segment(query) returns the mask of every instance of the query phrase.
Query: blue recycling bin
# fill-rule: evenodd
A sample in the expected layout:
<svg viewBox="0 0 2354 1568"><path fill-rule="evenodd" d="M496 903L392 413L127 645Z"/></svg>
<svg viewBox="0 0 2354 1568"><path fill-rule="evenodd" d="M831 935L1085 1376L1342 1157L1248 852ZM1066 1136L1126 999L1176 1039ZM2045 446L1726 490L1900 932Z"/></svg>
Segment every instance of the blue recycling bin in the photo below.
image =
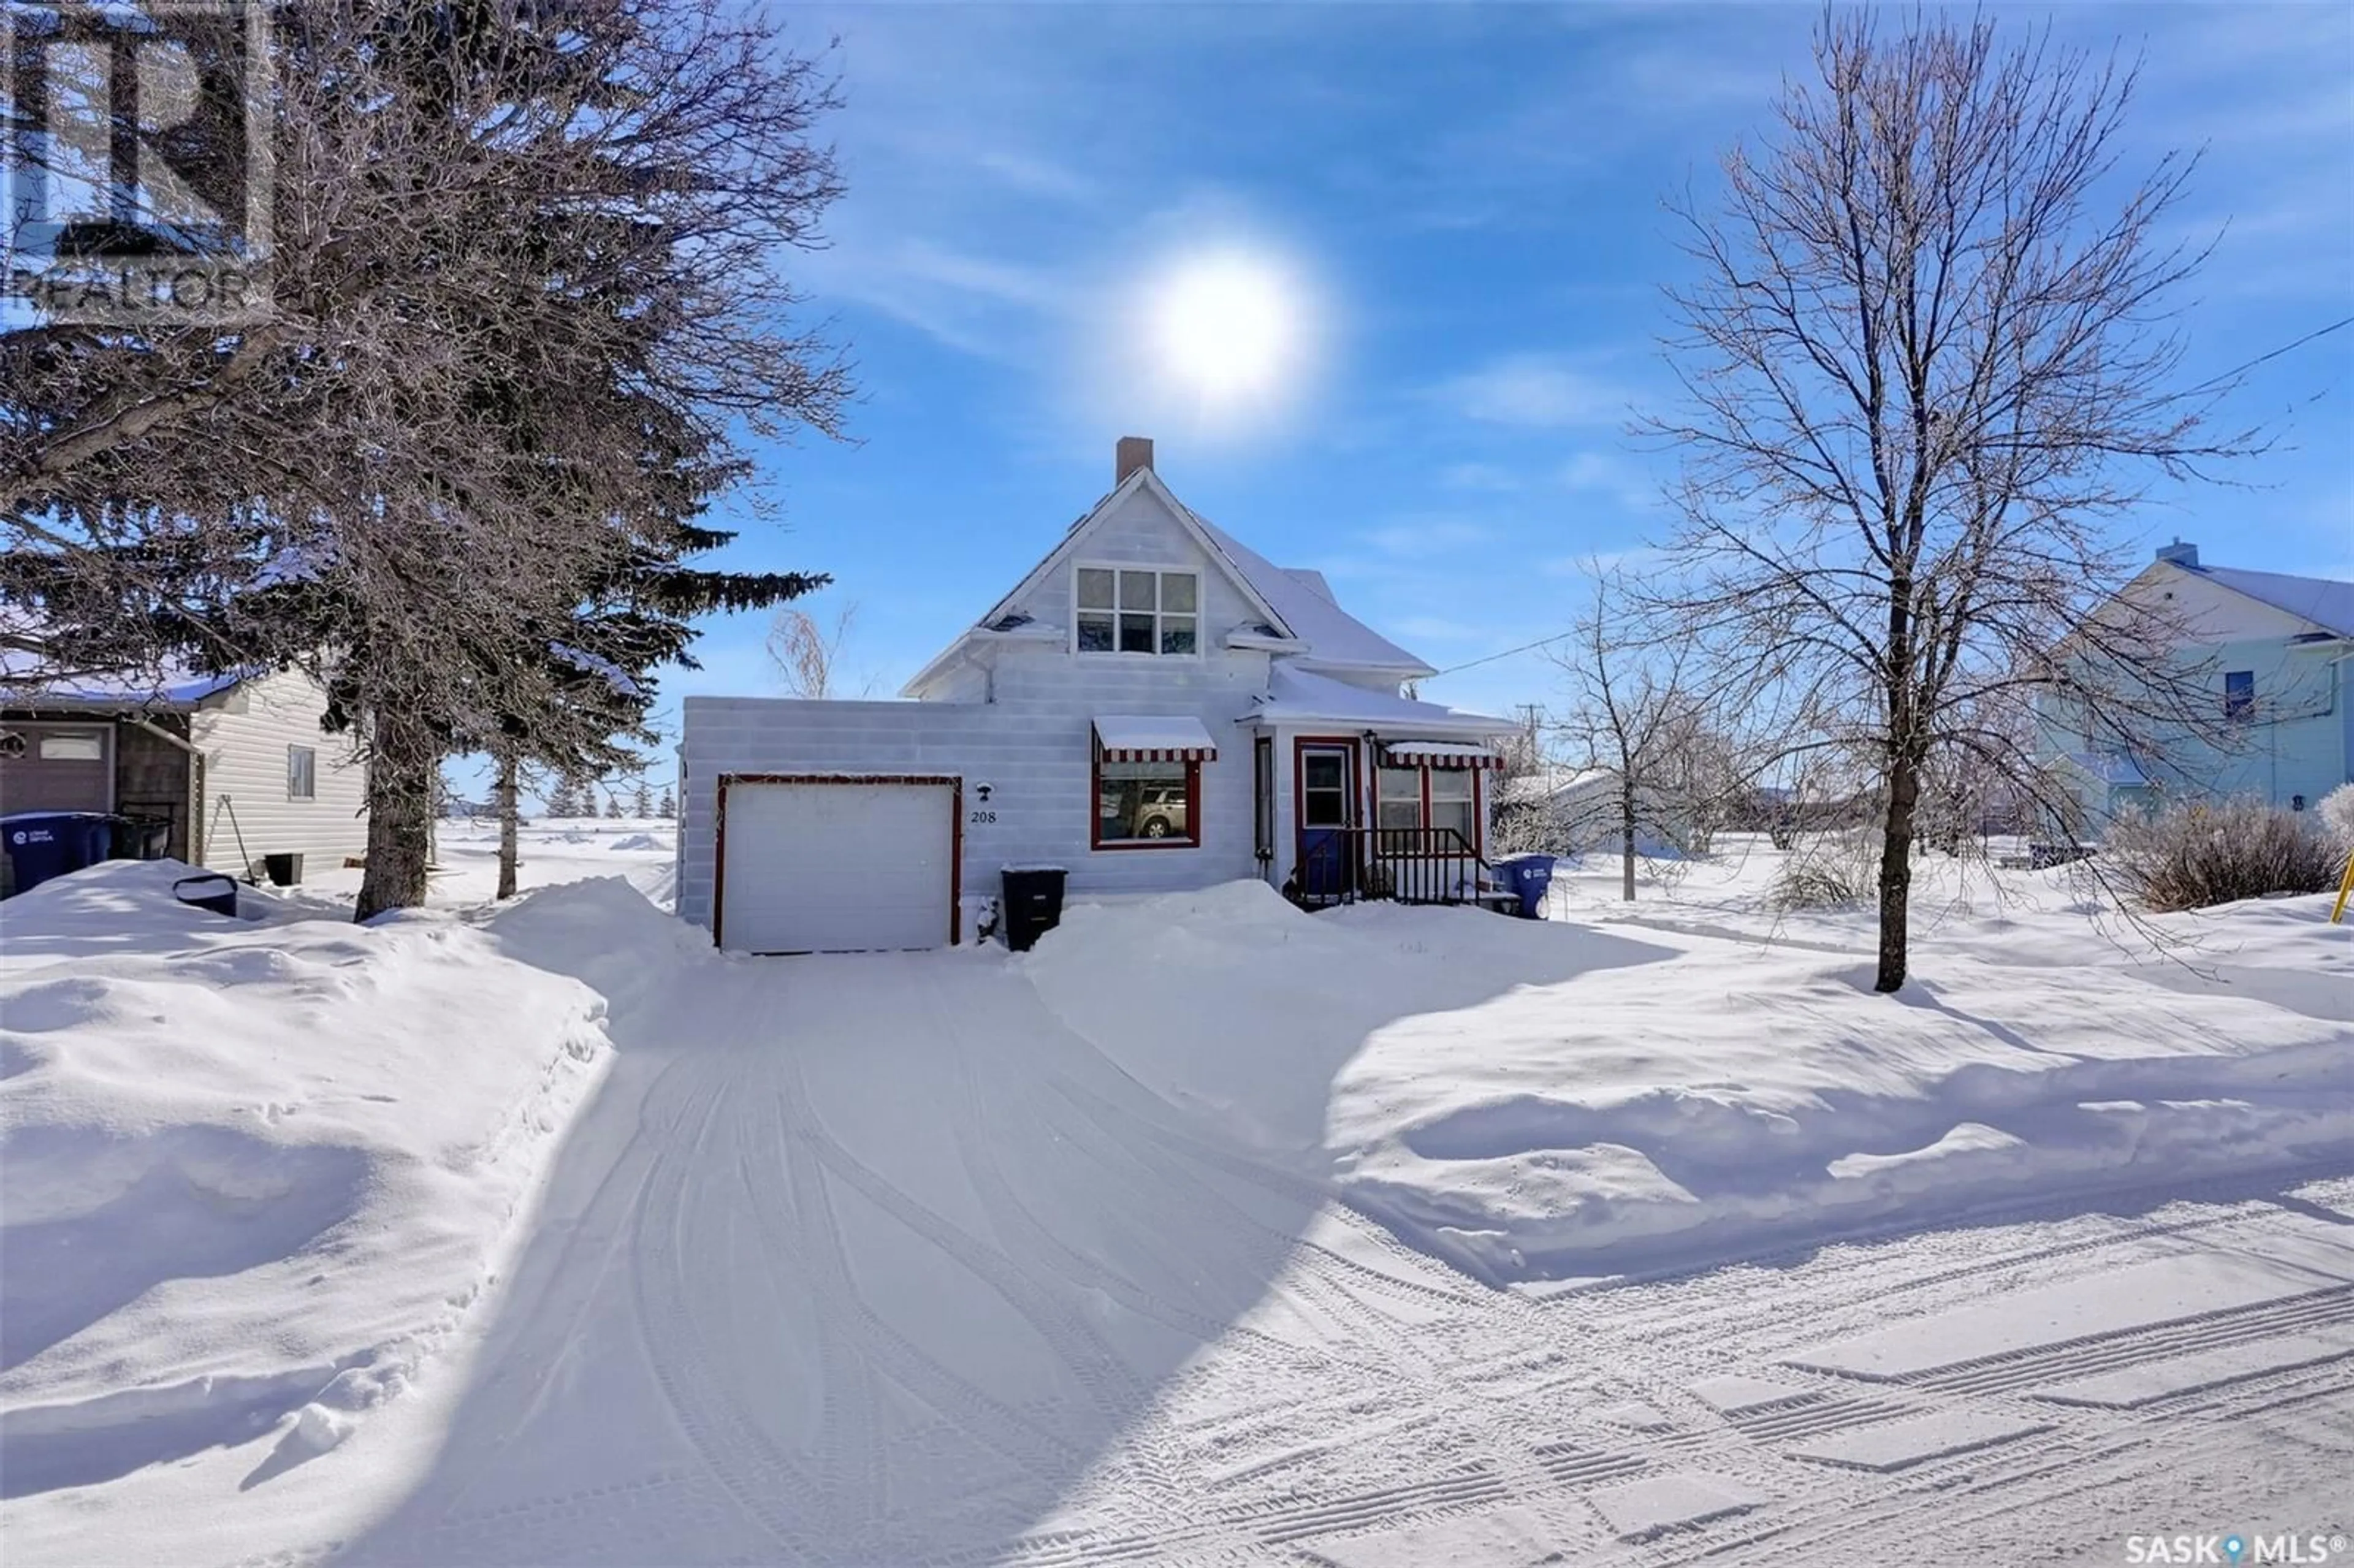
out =
<svg viewBox="0 0 2354 1568"><path fill-rule="evenodd" d="M1519 898L1518 915L1522 918L1534 919L1542 917L1543 905L1556 863L1556 857L1548 854L1529 853L1506 857L1493 863L1500 884Z"/></svg>
<svg viewBox="0 0 2354 1568"><path fill-rule="evenodd" d="M51 879L109 859L113 837L113 819L102 812L42 811L13 813L0 817L0 842L10 860L15 891L21 893Z"/></svg>

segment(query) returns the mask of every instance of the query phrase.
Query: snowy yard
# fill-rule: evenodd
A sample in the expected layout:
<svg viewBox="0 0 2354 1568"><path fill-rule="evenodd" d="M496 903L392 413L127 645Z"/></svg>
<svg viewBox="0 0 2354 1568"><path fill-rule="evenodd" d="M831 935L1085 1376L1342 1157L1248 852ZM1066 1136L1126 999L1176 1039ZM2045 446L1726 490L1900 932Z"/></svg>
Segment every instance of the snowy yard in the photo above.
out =
<svg viewBox="0 0 2354 1568"><path fill-rule="evenodd" d="M718 956L657 909L671 865L664 824L578 822L530 832L523 902L488 910L488 829L445 823L437 909L361 928L323 917L325 885L236 924L170 906L151 867L103 867L1 906L0 1543L12 1563L1317 1563L1371 1568L1450 1563L2124 1559L2132 1534L2354 1530L2354 948L2310 897L2174 918L2175 959L2084 908L2058 872L1939 885L1906 993L1870 995L1868 917L1771 912L1772 852L1729 854L1622 908L1608 865L1571 870L1544 924L1385 906L1306 916L1254 885L1076 909L1038 948L756 961Z"/></svg>

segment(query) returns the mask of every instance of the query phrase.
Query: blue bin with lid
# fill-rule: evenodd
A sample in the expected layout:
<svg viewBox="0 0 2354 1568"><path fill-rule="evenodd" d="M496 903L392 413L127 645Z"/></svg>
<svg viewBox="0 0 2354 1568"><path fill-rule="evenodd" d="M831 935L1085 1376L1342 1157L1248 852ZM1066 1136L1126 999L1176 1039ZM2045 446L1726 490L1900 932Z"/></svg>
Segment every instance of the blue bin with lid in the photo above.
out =
<svg viewBox="0 0 2354 1568"><path fill-rule="evenodd" d="M22 893L45 882L110 858L113 836L113 819L106 813L80 811L29 811L0 816L0 844L9 858L14 891Z"/></svg>
<svg viewBox="0 0 2354 1568"><path fill-rule="evenodd" d="M1545 853L1529 853L1506 857L1493 863L1500 883L1520 899L1517 913L1522 918L1534 919L1542 917L1543 901L1556 863L1556 857Z"/></svg>

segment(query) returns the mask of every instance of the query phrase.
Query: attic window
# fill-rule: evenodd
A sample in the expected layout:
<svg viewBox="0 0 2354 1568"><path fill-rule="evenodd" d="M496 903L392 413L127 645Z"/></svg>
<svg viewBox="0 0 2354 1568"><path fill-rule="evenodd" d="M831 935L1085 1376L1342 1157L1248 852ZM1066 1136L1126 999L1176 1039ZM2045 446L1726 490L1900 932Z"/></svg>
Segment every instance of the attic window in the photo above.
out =
<svg viewBox="0 0 2354 1568"><path fill-rule="evenodd" d="M1076 647L1080 652L1111 652L1193 657L1198 652L1198 575L1192 571L1149 568L1082 567L1075 574Z"/></svg>

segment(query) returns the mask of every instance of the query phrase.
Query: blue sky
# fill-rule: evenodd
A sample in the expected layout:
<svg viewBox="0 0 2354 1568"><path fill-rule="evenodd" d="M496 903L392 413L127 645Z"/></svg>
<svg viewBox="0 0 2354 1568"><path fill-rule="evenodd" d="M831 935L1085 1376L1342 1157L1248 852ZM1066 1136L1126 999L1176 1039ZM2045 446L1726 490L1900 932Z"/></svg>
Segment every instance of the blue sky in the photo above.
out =
<svg viewBox="0 0 2354 1568"><path fill-rule="evenodd" d="M835 34L847 107L830 122L850 192L830 217L831 249L797 262L799 278L859 367L849 444L812 438L771 451L758 493L722 510L745 519L729 564L829 571L838 586L809 605L822 618L858 606L843 657L851 688L884 696L1011 585L1108 486L1117 434L1155 437L1161 472L1189 503L1278 560L1324 569L1349 608L1445 668L1564 630L1583 595L1578 562L1636 550L1665 523L1650 499L1671 454L1647 452L1623 433L1629 415L1663 397L1661 284L1678 265L1661 196L1689 182L1706 191L1722 151L1761 123L1784 71L1803 69L1814 11L1806 5L1294 8L1021 5L794 7L792 27L810 45ZM2189 303L2192 376L2217 372L2354 311L2354 9L2321 5L1996 9L2009 30L2053 18L2062 38L2144 57L2127 157L2203 147L2185 231L2222 236ZM2264 366L2230 413L2272 423L2277 450L2237 471L2239 486L2154 496L2140 534L2197 539L2212 561L2354 577L2354 332L2340 332ZM1235 245L1277 259L1315 303L1315 370L1282 406L1217 422L1172 389L1139 349L1139 299L1181 257ZM663 694L777 692L761 651L765 617L715 621L698 651L706 669L667 676ZM1489 711L1554 697L1555 671L1528 653L1442 678L1426 694Z"/></svg>

